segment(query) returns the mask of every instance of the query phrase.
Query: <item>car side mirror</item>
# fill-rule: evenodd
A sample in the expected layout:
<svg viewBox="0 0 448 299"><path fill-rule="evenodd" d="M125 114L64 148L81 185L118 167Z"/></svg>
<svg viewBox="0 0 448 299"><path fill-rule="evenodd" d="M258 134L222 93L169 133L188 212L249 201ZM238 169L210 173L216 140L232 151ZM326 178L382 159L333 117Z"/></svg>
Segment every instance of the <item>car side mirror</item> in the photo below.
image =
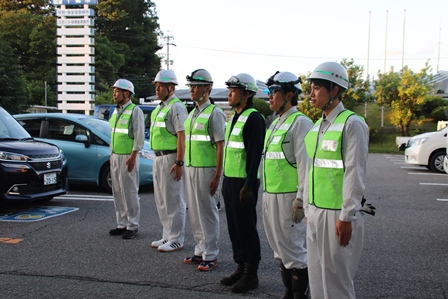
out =
<svg viewBox="0 0 448 299"><path fill-rule="evenodd" d="M88 137L86 136L88 135L79 134L81 135L76 135L75 140L76 142L80 142L84 143L86 148L90 147L90 142Z"/></svg>

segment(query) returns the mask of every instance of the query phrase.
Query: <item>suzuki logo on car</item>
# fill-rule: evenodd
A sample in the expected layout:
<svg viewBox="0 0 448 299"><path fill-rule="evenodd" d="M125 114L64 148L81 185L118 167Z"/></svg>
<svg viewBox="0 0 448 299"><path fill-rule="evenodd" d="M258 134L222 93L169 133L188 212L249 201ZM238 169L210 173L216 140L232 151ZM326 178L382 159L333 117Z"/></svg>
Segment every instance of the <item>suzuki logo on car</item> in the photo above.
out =
<svg viewBox="0 0 448 299"><path fill-rule="evenodd" d="M51 169L51 163L49 162L48 161L46 165L47 169Z"/></svg>

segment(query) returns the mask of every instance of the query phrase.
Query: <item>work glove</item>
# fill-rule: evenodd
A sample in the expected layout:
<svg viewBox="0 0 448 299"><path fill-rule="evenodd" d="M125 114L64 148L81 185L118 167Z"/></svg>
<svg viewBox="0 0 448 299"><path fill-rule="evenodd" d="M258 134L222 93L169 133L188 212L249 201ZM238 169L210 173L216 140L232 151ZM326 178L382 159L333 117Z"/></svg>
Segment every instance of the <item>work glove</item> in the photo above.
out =
<svg viewBox="0 0 448 299"><path fill-rule="evenodd" d="M305 216L303 207L303 203L302 199L298 198L296 198L292 203L292 208L291 213L293 222L296 223L300 223L301 221Z"/></svg>
<svg viewBox="0 0 448 299"><path fill-rule="evenodd" d="M365 204L361 209L362 212L369 214L373 216L374 216L376 211L375 212L376 208L370 204Z"/></svg>
<svg viewBox="0 0 448 299"><path fill-rule="evenodd" d="M247 205L253 200L253 196L251 188L248 186L243 186L241 190L240 191L240 203L243 205Z"/></svg>

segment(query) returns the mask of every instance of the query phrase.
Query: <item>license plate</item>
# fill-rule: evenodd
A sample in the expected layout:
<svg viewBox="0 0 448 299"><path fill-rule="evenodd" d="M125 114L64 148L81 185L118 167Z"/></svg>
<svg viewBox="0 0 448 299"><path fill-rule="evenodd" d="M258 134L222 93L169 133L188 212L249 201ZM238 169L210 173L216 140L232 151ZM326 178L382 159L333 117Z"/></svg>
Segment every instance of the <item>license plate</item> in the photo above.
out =
<svg viewBox="0 0 448 299"><path fill-rule="evenodd" d="M57 182L57 174L55 173L47 173L49 174L44 174L44 185L49 185L58 183Z"/></svg>

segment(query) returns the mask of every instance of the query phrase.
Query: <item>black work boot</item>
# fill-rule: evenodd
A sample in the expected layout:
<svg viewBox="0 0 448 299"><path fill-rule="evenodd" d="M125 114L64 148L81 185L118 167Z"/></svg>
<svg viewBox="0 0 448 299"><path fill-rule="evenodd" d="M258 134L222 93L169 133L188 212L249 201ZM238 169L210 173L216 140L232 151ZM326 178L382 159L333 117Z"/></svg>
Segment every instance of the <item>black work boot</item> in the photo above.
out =
<svg viewBox="0 0 448 299"><path fill-rule="evenodd" d="M226 286L231 286L233 285L243 276L244 272L244 264L238 264L238 266L234 273L233 273L229 276L224 277L220 280L221 284L225 285Z"/></svg>
<svg viewBox="0 0 448 299"><path fill-rule="evenodd" d="M308 273L307 268L303 268L305 269L291 269L291 274L292 288L293 298L296 299L307 299L308 297L308 284L309 282L308 277Z"/></svg>
<svg viewBox="0 0 448 299"><path fill-rule="evenodd" d="M232 286L232 292L237 293L243 293L256 288L258 287L258 277L257 272L258 268L258 264L244 264L244 273L242 277Z"/></svg>
<svg viewBox="0 0 448 299"><path fill-rule="evenodd" d="M283 296L279 299L293 299L292 286L291 270L285 268L284 264L282 263L280 263L280 270L282 278L283 283L285 287L285 290Z"/></svg>

